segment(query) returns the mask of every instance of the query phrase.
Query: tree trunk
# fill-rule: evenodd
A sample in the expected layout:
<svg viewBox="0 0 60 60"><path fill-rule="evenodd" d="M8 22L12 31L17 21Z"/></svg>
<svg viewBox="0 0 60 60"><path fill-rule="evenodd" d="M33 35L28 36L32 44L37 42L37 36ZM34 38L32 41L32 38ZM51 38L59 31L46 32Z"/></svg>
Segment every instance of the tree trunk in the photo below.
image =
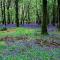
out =
<svg viewBox="0 0 60 60"><path fill-rule="evenodd" d="M3 24L7 25L6 24L6 19L5 8L5 0L3 2Z"/></svg>
<svg viewBox="0 0 60 60"><path fill-rule="evenodd" d="M44 36L44 34L48 34L47 31L47 0L43 0L43 16L42 27L42 32L41 32Z"/></svg>
<svg viewBox="0 0 60 60"><path fill-rule="evenodd" d="M60 32L60 0L58 0L58 17L59 15L58 22L58 28Z"/></svg>
<svg viewBox="0 0 60 60"><path fill-rule="evenodd" d="M17 0L15 0L15 7L16 15L16 19L15 23L16 21L16 26L19 27L19 19L18 14L19 16L18 11L18 7L19 9L18 4L19 1Z"/></svg>
<svg viewBox="0 0 60 60"><path fill-rule="evenodd" d="M24 4L22 7L22 11L21 20L21 24L24 24L24 19L25 21L24 16Z"/></svg>
<svg viewBox="0 0 60 60"><path fill-rule="evenodd" d="M1 17L2 21L2 25L3 23L3 5L1 0L0 4L1 2L1 13L2 19Z"/></svg>
<svg viewBox="0 0 60 60"><path fill-rule="evenodd" d="M8 18L7 23L10 24L10 12L9 11L11 0L8 0L7 3L7 11L8 15L7 16Z"/></svg>
<svg viewBox="0 0 60 60"><path fill-rule="evenodd" d="M41 20L39 14L37 6L37 0L36 1L36 24L40 25L41 24Z"/></svg>
<svg viewBox="0 0 60 60"><path fill-rule="evenodd" d="M56 20L56 0L54 0L53 5L53 18L52 25L55 26Z"/></svg>

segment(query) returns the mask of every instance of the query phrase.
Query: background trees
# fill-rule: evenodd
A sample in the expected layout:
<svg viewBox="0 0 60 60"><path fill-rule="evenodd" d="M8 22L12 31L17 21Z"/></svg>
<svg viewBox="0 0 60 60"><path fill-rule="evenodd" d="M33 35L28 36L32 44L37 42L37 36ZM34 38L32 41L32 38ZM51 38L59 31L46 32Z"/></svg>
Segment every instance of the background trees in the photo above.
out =
<svg viewBox="0 0 60 60"><path fill-rule="evenodd" d="M17 27L19 27L19 24L40 24L38 25L42 24L42 31L48 32L47 31L47 26L50 24L52 24L54 27L57 23L59 29L60 27L60 1L58 0L0 0L0 23L5 24L5 25L8 24L13 24L11 23L16 24ZM59 15L59 19L58 17Z"/></svg>
<svg viewBox="0 0 60 60"><path fill-rule="evenodd" d="M16 20L16 15L15 14L16 14L16 7L18 5L17 9L18 8L18 12L19 13L18 16L19 16L19 24L21 22L21 19L23 16L22 16L23 12L24 12L24 16L25 16L24 21L27 22L29 20L30 22L34 22L35 23L36 22L37 23L37 21L40 23L42 22L40 20L42 20L43 17L43 11L42 11L43 4L42 3L43 0L19 0L16 2L16 0L7 0L5 1L5 9L6 10L5 13L6 13L6 19L7 19L7 22L9 24L9 22L12 16L12 20L11 20L11 23L13 21L15 23L15 20ZM48 7L47 8L48 8L48 13L49 13L49 20L52 20L53 18L52 18L53 17L52 8L54 8L52 7L53 6L53 3L52 0L49 1L49 0L47 1L48 2ZM0 6L2 6L3 9L3 6L2 5L3 5L4 0L2 0L0 1L2 3L2 5L0 4ZM0 17L2 17L2 12L0 12L1 13L1 16ZM0 8L0 11L1 11L1 8ZM24 10L24 11L21 11ZM16 3L18 3L16 4ZM1 1L2 1L2 2ZM1 20L1 19L0 20Z"/></svg>

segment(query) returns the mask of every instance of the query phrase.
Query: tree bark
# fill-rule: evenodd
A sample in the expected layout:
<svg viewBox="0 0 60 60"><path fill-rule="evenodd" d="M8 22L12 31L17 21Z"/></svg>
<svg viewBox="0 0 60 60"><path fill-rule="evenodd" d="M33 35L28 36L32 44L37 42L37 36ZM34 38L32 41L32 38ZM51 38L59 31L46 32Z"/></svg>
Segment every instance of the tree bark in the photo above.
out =
<svg viewBox="0 0 60 60"><path fill-rule="evenodd" d="M16 20L15 23L16 21L16 26L19 27L19 19L18 14L19 16L18 11L18 7L19 9L18 4L19 0L15 0L15 9L16 13L15 18L16 16Z"/></svg>
<svg viewBox="0 0 60 60"><path fill-rule="evenodd" d="M55 26L56 20L56 0L54 0L53 5L53 18L52 25Z"/></svg>
<svg viewBox="0 0 60 60"><path fill-rule="evenodd" d="M5 0L3 2L3 24L7 25L6 24L6 19L5 8Z"/></svg>
<svg viewBox="0 0 60 60"><path fill-rule="evenodd" d="M60 0L58 0L58 17L59 15L58 20L58 28L60 32Z"/></svg>
<svg viewBox="0 0 60 60"><path fill-rule="evenodd" d="M11 0L8 0L7 3L7 11L8 15L7 16L8 18L7 23L10 24L10 12L9 11Z"/></svg>
<svg viewBox="0 0 60 60"><path fill-rule="evenodd" d="M41 32L44 36L44 34L48 34L47 29L47 0L43 0L43 16L42 27L42 32Z"/></svg>

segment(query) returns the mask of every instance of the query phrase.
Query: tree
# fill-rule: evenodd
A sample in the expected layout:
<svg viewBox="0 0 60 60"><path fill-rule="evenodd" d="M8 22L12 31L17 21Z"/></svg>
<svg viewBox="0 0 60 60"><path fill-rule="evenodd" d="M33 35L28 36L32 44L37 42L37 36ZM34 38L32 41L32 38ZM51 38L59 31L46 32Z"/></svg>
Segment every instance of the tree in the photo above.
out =
<svg viewBox="0 0 60 60"><path fill-rule="evenodd" d="M18 14L19 16L18 11L18 7L19 9L18 4L19 0L15 0L15 8L16 14L15 15L16 19L15 23L16 21L16 26L19 27L19 19Z"/></svg>
<svg viewBox="0 0 60 60"><path fill-rule="evenodd" d="M31 1L32 0L28 1L27 8L27 23L30 24L30 9Z"/></svg>
<svg viewBox="0 0 60 60"><path fill-rule="evenodd" d="M10 24L10 12L9 11L11 0L7 0L7 11L8 15L7 13L8 19L7 20L8 22L6 23Z"/></svg>
<svg viewBox="0 0 60 60"><path fill-rule="evenodd" d="M59 16L58 21L59 23L58 24L58 28L60 32L60 0L58 0L58 16Z"/></svg>
<svg viewBox="0 0 60 60"><path fill-rule="evenodd" d="M53 16L52 25L55 26L56 20L56 0L54 0L53 3Z"/></svg>
<svg viewBox="0 0 60 60"><path fill-rule="evenodd" d="M21 20L21 24L24 24L24 19L25 21L24 16L24 7L25 9L24 4L22 4L22 9ZM23 0L22 1L23 3Z"/></svg>
<svg viewBox="0 0 60 60"><path fill-rule="evenodd" d="M39 14L37 4L38 6L37 1L37 0L36 1L36 23L39 24L41 23L40 15Z"/></svg>
<svg viewBox="0 0 60 60"><path fill-rule="evenodd" d="M3 21L3 5L1 0L0 4L1 2L1 14L2 24L4 24Z"/></svg>
<svg viewBox="0 0 60 60"><path fill-rule="evenodd" d="M42 32L40 33L44 34L48 34L47 31L47 0L43 0L43 16L42 27Z"/></svg>
<svg viewBox="0 0 60 60"><path fill-rule="evenodd" d="M5 0L3 2L3 24L7 25L6 24L6 19L5 8Z"/></svg>

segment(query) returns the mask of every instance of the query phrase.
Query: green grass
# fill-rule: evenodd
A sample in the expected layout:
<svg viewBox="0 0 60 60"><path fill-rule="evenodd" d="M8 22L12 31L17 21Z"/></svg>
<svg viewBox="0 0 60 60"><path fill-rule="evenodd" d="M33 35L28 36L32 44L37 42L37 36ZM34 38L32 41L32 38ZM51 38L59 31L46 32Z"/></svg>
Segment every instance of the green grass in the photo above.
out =
<svg viewBox="0 0 60 60"><path fill-rule="evenodd" d="M5 31L0 31L0 37L11 36L13 37L25 35L33 37L38 37L36 38L41 37L41 29L39 28L33 29L29 28L25 28L21 27L19 28L11 28L10 30L10 28ZM47 32L50 34L60 34L60 32L56 31L52 32Z"/></svg>
<svg viewBox="0 0 60 60"><path fill-rule="evenodd" d="M41 50L35 49L30 49L26 51L28 52L24 52L23 50L22 54L18 53L20 54L13 56L14 55L9 55L4 59L7 60L38 60L36 59L41 60L59 60L59 55L60 55L58 51L60 50L58 49L53 49L49 51L47 51L41 48Z"/></svg>
<svg viewBox="0 0 60 60"><path fill-rule="evenodd" d="M2 50L6 48L6 44L5 41L0 41L0 50Z"/></svg>
<svg viewBox="0 0 60 60"><path fill-rule="evenodd" d="M30 35L30 36L34 34L36 30L34 29L22 28L16 28L12 29L8 29L7 31L0 31L0 37L9 36L13 36L16 37L14 36L26 35Z"/></svg>
<svg viewBox="0 0 60 60"><path fill-rule="evenodd" d="M49 50L45 50L44 47L40 47L40 48L40 50L38 49L39 47L36 47L36 46L33 48L28 48L20 46L12 45L14 46L7 47L6 42L1 40L0 43L0 60L56 60L60 60L59 58L60 56L59 52L60 54L60 48L51 49ZM40 31L42 30L38 29L32 29L28 28L30 29L26 28L21 28L23 27L19 28L13 28L15 29L11 28L13 29L9 29L6 31L0 31L0 37L11 36L13 37L25 35L36 38L41 37L41 33L40 35L41 32ZM22 53L18 53L18 54L14 56L15 55L9 55L5 57L3 55L4 49L7 49L12 52L12 51L16 49L19 48L21 52ZM51 33L54 34L59 34L59 32L49 32L51 35ZM27 48L27 52L26 50ZM24 51L24 49L25 49L25 50ZM4 59L4 58L5 58L6 59Z"/></svg>
<svg viewBox="0 0 60 60"><path fill-rule="evenodd" d="M22 36L27 36L31 38L40 38L41 36L41 31L40 33L41 29L39 28L35 29L27 28L19 27L21 28L15 28L7 29L7 31L0 31L0 38L7 36L14 37L16 37L19 36L17 37Z"/></svg>

